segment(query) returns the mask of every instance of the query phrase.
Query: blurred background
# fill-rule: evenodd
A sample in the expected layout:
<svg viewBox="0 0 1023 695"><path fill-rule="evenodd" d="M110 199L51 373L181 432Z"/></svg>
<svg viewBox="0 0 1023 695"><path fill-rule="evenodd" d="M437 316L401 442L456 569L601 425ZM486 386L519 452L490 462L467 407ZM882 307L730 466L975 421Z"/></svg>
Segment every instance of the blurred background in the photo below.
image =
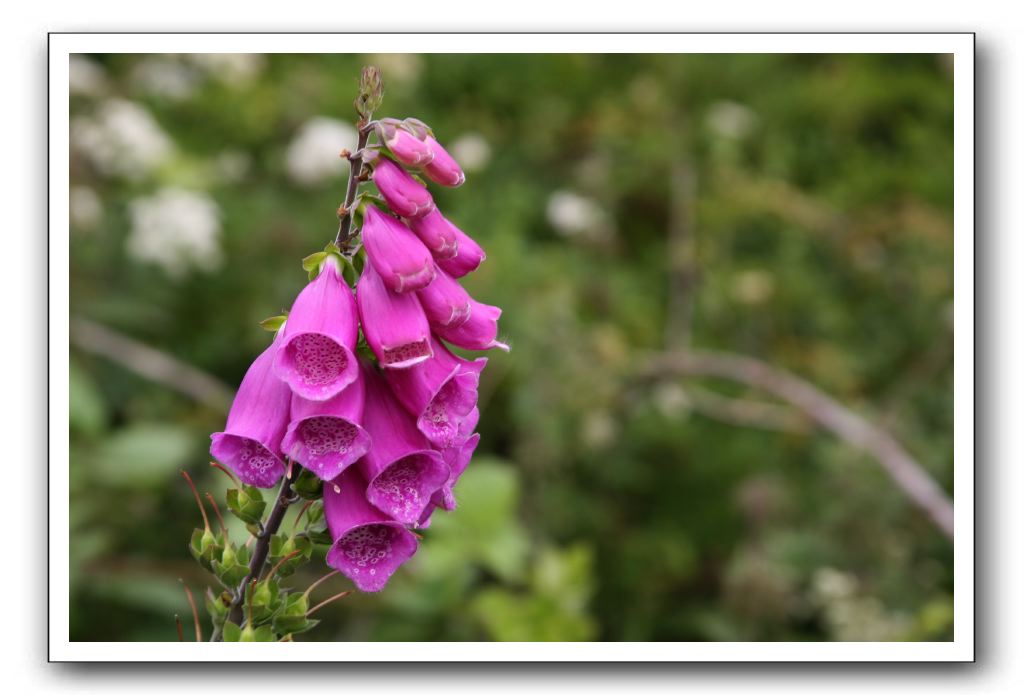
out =
<svg viewBox="0 0 1023 695"><path fill-rule="evenodd" d="M188 554L185 543L200 519L179 468L221 500L228 481L208 467L208 433L221 429L233 390L270 337L257 322L286 308L307 279L299 260L333 238L347 170L337 151L355 144L353 101L361 65L378 65L387 89L380 116L420 117L465 168L468 182L457 190L432 189L440 209L488 250L488 261L465 283L477 299L504 308L500 330L514 350L493 355L481 383L481 449L458 488L459 510L436 517L417 555L379 595L354 594L317 613L323 622L300 640L949 640L952 636L952 542L885 470L884 453L820 424L831 413L855 413L872 423L865 440L893 443L951 498L953 401L952 300L953 89L950 57L927 55L209 55L75 55L71 61L71 408L71 640L175 640L174 614L189 615L179 576L198 593L210 580ZM794 375L830 398L793 403L770 385ZM336 577L317 591L325 597L347 586ZM297 574L302 587L320 574Z"/></svg>

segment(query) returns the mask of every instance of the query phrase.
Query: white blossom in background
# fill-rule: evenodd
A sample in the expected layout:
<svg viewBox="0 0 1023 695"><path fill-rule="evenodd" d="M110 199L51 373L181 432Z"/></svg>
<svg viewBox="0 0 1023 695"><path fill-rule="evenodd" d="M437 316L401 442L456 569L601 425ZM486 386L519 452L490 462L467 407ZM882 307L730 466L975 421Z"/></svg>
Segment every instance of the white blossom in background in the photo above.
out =
<svg viewBox="0 0 1023 695"><path fill-rule="evenodd" d="M216 203L204 193L174 188L163 188L152 196L136 199L130 203L131 231L127 241L127 252L138 261L159 265L173 278L180 278L193 268L207 272L212 271L220 266L222 259L220 244L220 210Z"/></svg>
<svg viewBox="0 0 1023 695"><path fill-rule="evenodd" d="M399 84L413 84L418 80L423 68L423 60L418 54L410 53L385 53L371 55L367 60L368 64L377 66L388 82Z"/></svg>
<svg viewBox="0 0 1023 695"><path fill-rule="evenodd" d="M448 148L449 152L465 171L478 171L486 167L491 157L491 149L489 143L480 133L470 132L462 135L453 141Z"/></svg>
<svg viewBox="0 0 1023 695"><path fill-rule="evenodd" d="M93 229L101 222L104 213L102 201L97 193L91 187L78 185L70 187L69 198L69 210L71 228L80 231L88 231Z"/></svg>
<svg viewBox="0 0 1023 695"><path fill-rule="evenodd" d="M559 234L566 237L575 237L592 240L607 239L612 233L607 213L593 200L569 191L556 191L550 196L546 209L547 219Z"/></svg>
<svg viewBox="0 0 1023 695"><path fill-rule="evenodd" d="M106 92L107 86L107 77L104 69L98 62L81 55L71 55L69 59L69 94L91 97L100 96Z"/></svg>
<svg viewBox="0 0 1023 695"><path fill-rule="evenodd" d="M266 62L266 58L263 54L251 53L198 53L187 55L188 59L196 66L218 81L233 86L243 86L252 82L263 72Z"/></svg>
<svg viewBox="0 0 1023 695"><path fill-rule="evenodd" d="M748 107L738 102L727 100L721 100L710 105L706 117L708 125L713 132L721 137L731 139L741 139L751 132L755 127L758 119L756 113Z"/></svg>
<svg viewBox="0 0 1023 695"><path fill-rule="evenodd" d="M103 175L137 179L147 175L167 160L173 152L173 142L149 113L139 104L121 99L109 99L101 104L92 116L79 116L71 120L70 128L71 148L83 154Z"/></svg>
<svg viewBox="0 0 1023 695"><path fill-rule="evenodd" d="M195 69L170 56L156 56L143 59L131 69L129 80L134 89L141 93L174 101L183 101L193 96L199 87L201 77Z"/></svg>
<svg viewBox="0 0 1023 695"><path fill-rule="evenodd" d="M347 173L349 163L339 155L342 149L355 150L358 142L358 133L354 127L345 122L325 117L315 117L302 125L287 149L285 160L285 166L288 177L295 183L305 186L314 186Z"/></svg>

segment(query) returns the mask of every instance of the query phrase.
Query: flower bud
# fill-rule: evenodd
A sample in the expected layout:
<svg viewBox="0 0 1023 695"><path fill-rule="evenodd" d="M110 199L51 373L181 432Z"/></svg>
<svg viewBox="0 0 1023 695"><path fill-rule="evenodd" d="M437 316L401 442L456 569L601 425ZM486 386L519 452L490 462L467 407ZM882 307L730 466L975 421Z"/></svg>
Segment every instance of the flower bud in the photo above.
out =
<svg viewBox="0 0 1023 695"><path fill-rule="evenodd" d="M285 471L280 446L287 424L291 395L288 386L273 373L272 364L280 346L280 340L275 340L250 366L242 381L228 415L225 430L211 435L211 455L232 470L244 483L260 487L272 487Z"/></svg>
<svg viewBox="0 0 1023 695"><path fill-rule="evenodd" d="M415 292L399 294L388 289L380 275L375 271L372 264L366 264L357 286L357 305L366 342L378 359L382 367L396 369L406 368L425 360L433 355L430 343L430 326Z"/></svg>
<svg viewBox="0 0 1023 695"><path fill-rule="evenodd" d="M421 140L406 130L390 122L382 121L377 129L378 136L395 158L405 166L414 167L421 167L426 165L434 158L434 154L427 143Z"/></svg>
<svg viewBox="0 0 1023 695"><path fill-rule="evenodd" d="M415 218L426 214L435 208L434 203L428 190L414 179L398 165L386 158L379 158L375 164L373 175L373 180L387 204L395 214L407 218Z"/></svg>
<svg viewBox="0 0 1023 695"><path fill-rule="evenodd" d="M496 347L506 351L510 350L509 346L497 340L497 321L502 312L499 307L483 304L470 298L470 305L471 309L469 319L464 323L458 326L445 326L435 325L434 330L437 336L450 343L462 348L472 350L485 350Z"/></svg>
<svg viewBox="0 0 1023 695"><path fill-rule="evenodd" d="M427 135L425 142L434 156L430 162L424 167L424 172L429 179L441 185L452 187L460 186L465 180L465 176L460 166L433 137Z"/></svg>
<svg viewBox="0 0 1023 695"><path fill-rule="evenodd" d="M408 225L430 251L435 259L450 259L455 257L458 251L457 238L456 234L457 228L435 209L422 217L410 219Z"/></svg>
<svg viewBox="0 0 1023 695"><path fill-rule="evenodd" d="M432 325L455 327L462 325L470 318L471 310L471 297L457 281L443 271L438 269L434 281L417 292L418 297L429 322Z"/></svg>
<svg viewBox="0 0 1023 695"><path fill-rule="evenodd" d="M469 236L455 226L451 225L452 232L454 237L457 250L456 254L450 258L435 257L437 265L454 278L460 278L476 270L486 258L484 250Z"/></svg>
<svg viewBox="0 0 1023 695"><path fill-rule="evenodd" d="M368 259L389 289L399 293L421 289L430 284L435 274L434 263L430 252L418 238L399 220L378 210L375 206L367 205L362 231L362 237Z"/></svg>
<svg viewBox="0 0 1023 695"><path fill-rule="evenodd" d="M357 378L358 368L353 352L357 342L358 326L357 312L352 291L344 281L336 257L328 256L318 276L303 289L294 302L283 330L282 343L273 363L275 373L288 384L294 393L308 400L325 400L333 397Z"/></svg>

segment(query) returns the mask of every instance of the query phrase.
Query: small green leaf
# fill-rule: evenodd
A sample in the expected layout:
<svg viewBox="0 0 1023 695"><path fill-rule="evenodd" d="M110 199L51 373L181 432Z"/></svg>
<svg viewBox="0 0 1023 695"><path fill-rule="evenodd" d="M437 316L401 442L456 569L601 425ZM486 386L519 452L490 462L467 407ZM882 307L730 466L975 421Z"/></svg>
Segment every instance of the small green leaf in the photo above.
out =
<svg viewBox="0 0 1023 695"><path fill-rule="evenodd" d="M278 331L283 325L287 318L287 313L270 317L261 321L259 325L265 330L272 332Z"/></svg>
<svg viewBox="0 0 1023 695"><path fill-rule="evenodd" d="M223 641L228 642L237 642L241 641L242 629L236 624L227 620L224 625L223 632Z"/></svg>

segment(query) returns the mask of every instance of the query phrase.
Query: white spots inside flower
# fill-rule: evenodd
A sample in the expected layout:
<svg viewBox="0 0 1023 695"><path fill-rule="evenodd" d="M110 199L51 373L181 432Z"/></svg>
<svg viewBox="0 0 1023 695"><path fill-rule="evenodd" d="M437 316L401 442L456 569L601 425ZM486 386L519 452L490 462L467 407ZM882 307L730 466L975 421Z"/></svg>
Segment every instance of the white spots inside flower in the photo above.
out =
<svg viewBox="0 0 1023 695"><path fill-rule="evenodd" d="M432 351L428 339L426 339L389 348L385 346L381 361L384 366L400 364L430 356Z"/></svg>
<svg viewBox="0 0 1023 695"><path fill-rule="evenodd" d="M137 180L145 178L169 159L174 149L172 141L146 109L137 103L121 99L108 99L100 104L94 113L88 116L78 116L71 120L70 137L72 149L86 158L101 175Z"/></svg>
<svg viewBox="0 0 1023 695"><path fill-rule="evenodd" d="M274 467L277 463L276 457L268 451L265 447L255 440L245 439L238 452L238 462L240 466L248 468L258 477L264 475Z"/></svg>
<svg viewBox="0 0 1023 695"><path fill-rule="evenodd" d="M389 526L381 524L369 524L352 530L345 534L338 542L339 549L351 573L359 576L363 571L367 571L370 575L376 575L376 566L386 562L392 552L392 546L397 530Z"/></svg>
<svg viewBox="0 0 1023 695"><path fill-rule="evenodd" d="M338 155L343 149L354 150L358 142L358 133L351 125L345 122L325 117L316 117L302 125L295 137L288 147L285 158L285 165L288 177L295 183L304 186L313 187L339 177L348 171L348 161Z"/></svg>
<svg viewBox="0 0 1023 695"><path fill-rule="evenodd" d="M465 388L459 375L445 382L434 398L427 405L418 423L421 428L430 441L439 446L449 446L457 435L460 423L476 404L476 388Z"/></svg>
<svg viewBox="0 0 1023 695"><path fill-rule="evenodd" d="M462 135L453 141L448 149L449 153L458 163L464 171L478 171L486 167L491 157L491 149L489 143L480 133L470 132Z"/></svg>
<svg viewBox="0 0 1023 695"><path fill-rule="evenodd" d="M158 265L172 278L180 278L193 268L206 272L216 271L222 261L220 242L221 227L219 207L210 197L202 193L174 188L165 188L150 196L131 201L129 208L132 226L127 242L127 251L137 260Z"/></svg>
<svg viewBox="0 0 1023 695"><path fill-rule="evenodd" d="M422 456L412 455L399 460L386 469L374 479L370 485L373 503L395 519L404 523L412 523L417 520L428 502L431 490L424 489L426 485L424 478L428 473L429 461Z"/></svg>
<svg viewBox="0 0 1023 695"><path fill-rule="evenodd" d="M365 451L365 447L356 446L359 430L355 425L342 418L327 416L321 416L304 419L298 427L298 439L305 448L299 460L322 479L334 478L339 472L338 468L355 459Z"/></svg>
<svg viewBox="0 0 1023 695"><path fill-rule="evenodd" d="M348 358L346 352L337 342L325 335L316 333L308 333L298 336L288 343L287 349L297 375L306 386L313 387L330 385L348 368Z"/></svg>

